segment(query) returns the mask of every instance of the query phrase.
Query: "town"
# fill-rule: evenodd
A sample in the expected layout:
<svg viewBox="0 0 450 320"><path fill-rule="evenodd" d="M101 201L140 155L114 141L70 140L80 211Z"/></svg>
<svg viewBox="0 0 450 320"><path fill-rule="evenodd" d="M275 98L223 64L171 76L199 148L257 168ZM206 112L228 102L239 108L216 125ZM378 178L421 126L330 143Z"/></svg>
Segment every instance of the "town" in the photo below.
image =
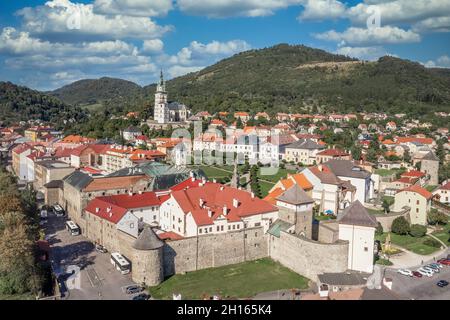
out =
<svg viewBox="0 0 450 320"><path fill-rule="evenodd" d="M188 105L171 101L162 70L154 98L154 115L143 120L137 110L117 117L136 124L120 128L120 139L109 140L58 131L48 122L37 120L23 121L0 128L2 164L9 175L15 176L19 190L32 190L37 204L42 232L39 246L56 279L51 296L61 299L230 299L234 298L314 300L377 299L450 299L448 288L450 257L450 158L449 127L439 127L406 114L369 113L333 114L308 111L293 114L243 111L210 113L205 110L194 114ZM237 268L248 281L247 288L231 289L239 277L216 287L218 279L208 281L216 271L226 273L229 267ZM272 283L258 284L258 275L274 276ZM450 118L450 113L439 112L436 117ZM185 284L189 282L198 284L195 289Z"/></svg>

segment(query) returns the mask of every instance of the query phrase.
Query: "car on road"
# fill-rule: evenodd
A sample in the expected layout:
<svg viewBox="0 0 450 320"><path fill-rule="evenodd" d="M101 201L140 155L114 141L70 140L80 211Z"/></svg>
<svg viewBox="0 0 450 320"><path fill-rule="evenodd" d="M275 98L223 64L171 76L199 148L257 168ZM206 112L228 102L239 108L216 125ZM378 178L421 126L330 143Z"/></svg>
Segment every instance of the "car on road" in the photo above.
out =
<svg viewBox="0 0 450 320"><path fill-rule="evenodd" d="M413 276L418 278L422 278L423 275L419 272L417 271L413 271Z"/></svg>
<svg viewBox="0 0 450 320"><path fill-rule="evenodd" d="M140 286L136 285L131 285L127 287L126 288L125 290L127 294L134 294L139 293L145 290L144 289L144 288Z"/></svg>
<svg viewBox="0 0 450 320"><path fill-rule="evenodd" d="M101 253L106 253L108 252L106 248L101 245L97 244L95 247L96 251L97 251Z"/></svg>
<svg viewBox="0 0 450 320"><path fill-rule="evenodd" d="M449 282L445 280L441 280L437 282L437 286L441 287L442 288L448 286Z"/></svg>
<svg viewBox="0 0 450 320"><path fill-rule="evenodd" d="M412 271L405 269L399 269L397 272L403 275L412 277L413 275Z"/></svg>
<svg viewBox="0 0 450 320"><path fill-rule="evenodd" d="M150 297L151 296L145 293L140 293L142 294L137 295L132 298L132 300L149 300Z"/></svg>

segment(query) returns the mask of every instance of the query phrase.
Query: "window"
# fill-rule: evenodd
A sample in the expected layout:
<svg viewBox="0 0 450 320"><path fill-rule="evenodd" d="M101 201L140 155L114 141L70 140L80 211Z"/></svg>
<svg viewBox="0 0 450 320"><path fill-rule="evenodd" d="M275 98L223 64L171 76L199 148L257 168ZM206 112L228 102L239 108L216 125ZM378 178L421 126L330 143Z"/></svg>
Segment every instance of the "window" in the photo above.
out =
<svg viewBox="0 0 450 320"><path fill-rule="evenodd" d="M199 234L202 234L203 231L200 227L199 232Z"/></svg>
<svg viewBox="0 0 450 320"><path fill-rule="evenodd" d="M255 227L260 227L261 225L260 221L259 223L258 221L256 224L255 222Z"/></svg>
<svg viewBox="0 0 450 320"><path fill-rule="evenodd" d="M156 220L156 215L153 215L153 220Z"/></svg>
<svg viewBox="0 0 450 320"><path fill-rule="evenodd" d="M419 208L416 208L416 213L419 213Z"/></svg>
<svg viewBox="0 0 450 320"><path fill-rule="evenodd" d="M364 247L364 251L367 252L368 251L368 247Z"/></svg>
<svg viewBox="0 0 450 320"><path fill-rule="evenodd" d="M224 231L224 226L222 225L221 227L221 231Z"/></svg>
<svg viewBox="0 0 450 320"><path fill-rule="evenodd" d="M420 203L419 199L418 201L417 199L416 204L419 205Z"/></svg>
<svg viewBox="0 0 450 320"><path fill-rule="evenodd" d="M209 232L212 232L212 227L210 227L209 230Z"/></svg>

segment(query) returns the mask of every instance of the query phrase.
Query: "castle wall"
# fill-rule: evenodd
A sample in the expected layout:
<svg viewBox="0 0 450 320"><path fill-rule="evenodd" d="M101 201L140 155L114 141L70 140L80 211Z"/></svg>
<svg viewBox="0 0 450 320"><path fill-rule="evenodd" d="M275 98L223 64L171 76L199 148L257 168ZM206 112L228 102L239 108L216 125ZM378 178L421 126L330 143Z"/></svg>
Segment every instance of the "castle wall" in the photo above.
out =
<svg viewBox="0 0 450 320"><path fill-rule="evenodd" d="M220 234L205 235L198 237L187 238L176 241L168 241L164 247L164 274L165 276L208 268L217 267L232 264L240 263L246 261L259 259L268 256L267 239L267 235L263 235L263 227L258 227L239 231Z"/></svg>
<svg viewBox="0 0 450 320"><path fill-rule="evenodd" d="M337 273L346 271L348 263L348 254L349 244L345 241L340 241L333 244L326 244L317 242L296 236L282 231L279 238L271 235L269 237L269 256L295 272L300 274L314 281L318 280L318 274L325 273Z"/></svg>

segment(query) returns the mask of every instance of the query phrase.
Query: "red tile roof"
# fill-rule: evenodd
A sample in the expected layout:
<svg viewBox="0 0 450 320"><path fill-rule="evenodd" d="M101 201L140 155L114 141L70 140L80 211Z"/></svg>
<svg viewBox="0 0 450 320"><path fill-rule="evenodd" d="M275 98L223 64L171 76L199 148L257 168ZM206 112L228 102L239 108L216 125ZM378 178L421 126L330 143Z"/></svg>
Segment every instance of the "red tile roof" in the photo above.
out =
<svg viewBox="0 0 450 320"><path fill-rule="evenodd" d="M225 205L227 209L226 219L231 222L239 222L244 217L273 212L278 211L276 207L256 197L252 198L251 194L245 191L215 183L208 183L200 187L172 192L172 196L181 207L185 214L191 213L197 225L211 225L215 220L223 215ZM236 199L240 202L237 208L233 206L233 199ZM202 199L204 205L200 208L200 199ZM209 209L212 214L210 218L208 214Z"/></svg>
<svg viewBox="0 0 450 320"><path fill-rule="evenodd" d="M182 236L177 234L173 232L164 232L156 235L162 240L170 240L174 241L183 239L183 237Z"/></svg>
<svg viewBox="0 0 450 320"><path fill-rule="evenodd" d="M402 143L415 142L423 144L433 144L434 140L431 138L410 137L397 137L396 140L397 143Z"/></svg>
<svg viewBox="0 0 450 320"><path fill-rule="evenodd" d="M425 189L417 185L413 185L409 187L399 191L399 192L408 191L414 192L419 194L427 199L431 199L433 195L432 194L432 193Z"/></svg>
<svg viewBox="0 0 450 320"><path fill-rule="evenodd" d="M338 149L327 149L318 153L317 154L317 155L322 156L328 156L337 157L344 156L348 156L349 154L342 150Z"/></svg>
<svg viewBox="0 0 450 320"><path fill-rule="evenodd" d="M202 182L202 180L200 179L194 179L190 178L170 188L171 191L178 191L183 190L187 188L190 188L199 187L199 186Z"/></svg>
<svg viewBox="0 0 450 320"><path fill-rule="evenodd" d="M412 171L406 172L402 174L401 173L401 177L415 177L420 178L425 176L425 173L421 172L422 171L413 170Z"/></svg>
<svg viewBox="0 0 450 320"><path fill-rule="evenodd" d="M95 215L112 223L117 224L121 220L128 210L112 204L100 198L95 198L89 202L85 209L85 211Z"/></svg>

